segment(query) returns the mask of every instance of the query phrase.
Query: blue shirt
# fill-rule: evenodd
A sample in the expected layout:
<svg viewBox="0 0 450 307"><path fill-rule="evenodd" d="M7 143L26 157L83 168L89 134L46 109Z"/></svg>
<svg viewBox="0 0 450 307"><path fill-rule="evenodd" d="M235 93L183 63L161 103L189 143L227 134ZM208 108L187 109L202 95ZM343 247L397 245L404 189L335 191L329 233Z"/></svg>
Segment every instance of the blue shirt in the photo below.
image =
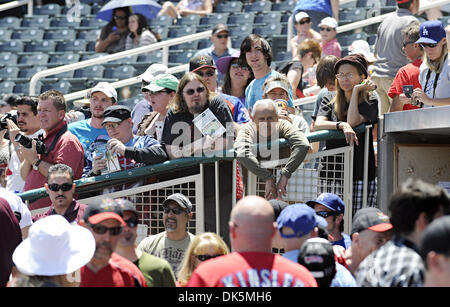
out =
<svg viewBox="0 0 450 307"><path fill-rule="evenodd" d="M330 16L333 16L332 11L330 0L298 0L296 4L294 11L296 13L300 11L317 11L326 13Z"/></svg>
<svg viewBox="0 0 450 307"><path fill-rule="evenodd" d="M330 242L333 244L331 245L339 245L347 249L351 246L351 241L352 243L350 236L348 234L342 233L343 238L341 240L337 241Z"/></svg>
<svg viewBox="0 0 450 307"><path fill-rule="evenodd" d="M268 74L263 77L258 79L254 79L247 87L245 91L246 98L245 100L247 109L251 110L256 102L257 101L263 99L263 92L262 88L264 83L268 78L272 77L276 77L280 75L280 73L274 70L271 70ZM291 107L295 107L293 106L292 97L292 90L290 87L289 94L288 106Z"/></svg>
<svg viewBox="0 0 450 307"><path fill-rule="evenodd" d="M247 108L245 106L239 98L234 96L228 95L220 92L220 96L232 103L234 105L233 116L233 121L237 123L246 123L250 121L250 119Z"/></svg>

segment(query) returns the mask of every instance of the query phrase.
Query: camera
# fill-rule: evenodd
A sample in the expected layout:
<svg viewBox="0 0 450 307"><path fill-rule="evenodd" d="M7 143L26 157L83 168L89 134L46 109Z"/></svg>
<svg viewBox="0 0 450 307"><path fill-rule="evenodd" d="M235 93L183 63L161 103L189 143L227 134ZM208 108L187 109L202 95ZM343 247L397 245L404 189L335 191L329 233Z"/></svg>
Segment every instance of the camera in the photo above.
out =
<svg viewBox="0 0 450 307"><path fill-rule="evenodd" d="M9 119L12 120L17 126L17 114L9 113L10 112L6 113L0 118L0 130L8 129L7 121L5 120Z"/></svg>
<svg viewBox="0 0 450 307"><path fill-rule="evenodd" d="M36 152L39 154L45 154L46 150L46 148L45 144L41 139L37 138L33 138L33 139L19 133L19 134L16 135L15 140L17 142L26 148L31 148L32 146L32 140L34 139L36 142Z"/></svg>

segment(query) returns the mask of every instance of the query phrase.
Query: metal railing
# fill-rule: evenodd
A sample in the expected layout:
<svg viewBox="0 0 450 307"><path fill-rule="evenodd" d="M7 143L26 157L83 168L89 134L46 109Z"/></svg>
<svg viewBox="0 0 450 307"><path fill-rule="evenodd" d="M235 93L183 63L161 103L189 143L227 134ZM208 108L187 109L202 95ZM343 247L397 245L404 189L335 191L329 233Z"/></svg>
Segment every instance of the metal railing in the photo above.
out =
<svg viewBox="0 0 450 307"><path fill-rule="evenodd" d="M61 66L37 72L31 79L29 89L30 96L35 96L36 94L35 88L38 80L47 76L53 75L86 67L94 65L108 62L135 55L137 55L161 49L163 50L163 59L162 64L168 66L169 48L171 46L202 39L207 38L211 36L212 30L201 32L182 37L163 41L153 44L124 51L113 54L87 60L71 64ZM81 91L76 95L74 94L70 96L70 99L82 98L86 91ZM140 82L135 78L131 78L128 82L135 81L129 84Z"/></svg>
<svg viewBox="0 0 450 307"><path fill-rule="evenodd" d="M4 11L18 7L25 5L27 5L27 15L32 16L33 14L33 4L34 0L21 0L19 1L13 1L3 4L0 5L0 12L3 11Z"/></svg>

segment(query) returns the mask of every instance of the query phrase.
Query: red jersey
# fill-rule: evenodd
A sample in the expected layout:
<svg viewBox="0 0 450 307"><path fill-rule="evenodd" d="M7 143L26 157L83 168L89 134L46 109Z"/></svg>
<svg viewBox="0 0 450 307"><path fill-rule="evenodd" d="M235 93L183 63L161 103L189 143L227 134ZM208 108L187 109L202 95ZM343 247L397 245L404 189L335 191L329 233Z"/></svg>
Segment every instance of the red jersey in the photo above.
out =
<svg viewBox="0 0 450 307"><path fill-rule="evenodd" d="M97 273L93 272L88 266L81 267L81 282L80 287L146 287L146 281L142 273L137 266L127 259L113 252L108 265L102 268Z"/></svg>
<svg viewBox="0 0 450 307"><path fill-rule="evenodd" d="M310 272L303 266L276 254L261 252L235 252L230 254L209 260L205 261L195 269L188 283L188 287L317 287L317 282Z"/></svg>
<svg viewBox="0 0 450 307"><path fill-rule="evenodd" d="M417 59L417 60L400 68L397 73L390 88L388 92L389 97L393 98L397 95L403 94L403 85L413 85L413 88L422 88L419 82L419 68L422 63L422 59ZM410 104L406 104L403 106L403 110L418 109L418 106L414 106Z"/></svg>

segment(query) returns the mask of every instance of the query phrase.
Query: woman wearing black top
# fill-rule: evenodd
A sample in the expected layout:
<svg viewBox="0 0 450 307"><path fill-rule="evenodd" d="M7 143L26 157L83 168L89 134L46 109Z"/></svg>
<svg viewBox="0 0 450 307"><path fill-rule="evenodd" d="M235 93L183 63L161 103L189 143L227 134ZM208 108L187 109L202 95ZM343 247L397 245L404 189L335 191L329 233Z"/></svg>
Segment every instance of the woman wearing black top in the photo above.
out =
<svg viewBox="0 0 450 307"><path fill-rule="evenodd" d="M368 125L377 123L378 113L378 97L370 92L377 88L373 82L367 79L368 75L367 69L368 63L364 56L360 54L354 54L343 58L335 64L334 72L336 76L336 95L328 94L323 99L317 117L315 125L315 130L342 130L345 135L345 140L326 140L326 149L330 149L354 145L353 174L353 213L363 206L363 196L364 150L365 136L364 132L357 135L353 129L363 123ZM373 207L376 203L376 176L375 159L372 134L372 128L370 128L369 139L368 194L367 205ZM340 157L328 157L322 167L321 175L338 186L342 183L342 171Z"/></svg>

